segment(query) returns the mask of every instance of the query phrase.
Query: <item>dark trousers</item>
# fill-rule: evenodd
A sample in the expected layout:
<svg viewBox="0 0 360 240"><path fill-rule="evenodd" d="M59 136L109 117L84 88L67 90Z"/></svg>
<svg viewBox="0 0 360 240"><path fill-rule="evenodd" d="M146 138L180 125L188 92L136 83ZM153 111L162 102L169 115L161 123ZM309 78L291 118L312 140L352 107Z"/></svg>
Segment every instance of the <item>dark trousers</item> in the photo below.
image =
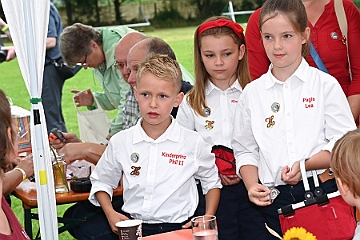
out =
<svg viewBox="0 0 360 240"><path fill-rule="evenodd" d="M41 97L45 115L48 135L53 128L57 128L63 132L67 132L64 119L62 112L62 105L61 107L63 85L65 80L60 77L54 65L50 63L50 64L45 65L44 69L42 93Z"/></svg>
<svg viewBox="0 0 360 240"><path fill-rule="evenodd" d="M82 219L83 223L79 226L69 230L70 234L77 239L82 240L94 239L101 240L118 240L119 236L113 232L106 217L106 216L101 207L95 206L88 201L84 201L76 204L71 207L64 213L64 217L69 218L78 219ZM113 197L112 204L115 210L119 212L123 213L121 209L123 202L122 196Z"/></svg>
<svg viewBox="0 0 360 240"><path fill-rule="evenodd" d="M238 240L259 239L264 240L277 239L268 233L264 226L265 226L265 221L258 206L249 201L248 193L242 180L239 184L230 186L222 186L220 200L216 215L218 227L218 236L219 240ZM205 201L205 197L202 193L201 184L198 184L199 203L194 215L197 216L204 215L206 207Z"/></svg>

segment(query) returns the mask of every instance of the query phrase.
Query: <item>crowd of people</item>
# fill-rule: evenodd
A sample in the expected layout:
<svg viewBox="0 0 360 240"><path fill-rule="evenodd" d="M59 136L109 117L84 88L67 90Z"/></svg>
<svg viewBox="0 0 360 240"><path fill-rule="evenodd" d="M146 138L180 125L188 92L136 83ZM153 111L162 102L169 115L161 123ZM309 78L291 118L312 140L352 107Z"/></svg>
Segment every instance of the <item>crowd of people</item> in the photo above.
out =
<svg viewBox="0 0 360 240"><path fill-rule="evenodd" d="M360 113L360 61L355 44L360 35L360 12L351 0L342 0L348 24L347 37L341 32L335 13L334 0L267 0L250 18L245 32L241 25L223 16L211 17L198 26L194 34L194 87L189 82L188 75L182 68L170 46L162 39L151 37L127 27L95 28L79 23L66 27L61 34L61 24L56 34L49 34L68 66L81 65L84 69L92 68L104 91L100 92L73 90L75 102L91 111L97 108L94 97L105 110L117 109L117 115L112 121L107 137L109 141L107 145L83 141L73 133L67 133L65 125L61 127L66 143L54 138L49 144L64 156L67 165L81 158L96 165L90 177L92 184L89 201L79 202L68 209L64 215L69 218L82 219L89 213L97 213L69 232L77 239L119 239L116 222L132 219L142 219L143 236L151 235L191 227L190 218L199 215L216 215L219 240L258 239L277 239L266 229L265 224L281 235L278 208L306 200L300 169L300 161L305 159L306 172L316 171L320 180L330 167L335 175L319 182L324 194L339 190L345 201L351 206L360 207L360 193L357 187L360 180L360 132L356 127ZM4 92L0 91L1 108L3 119L0 129L1 140L0 187L2 195L8 195L22 180L33 174L31 159L20 160L16 157L17 145L8 102ZM2 197L0 236L22 236L21 240L27 237ZM123 187L123 196L112 197L112 192L121 183ZM360 227L357 227L353 239L360 240ZM319 69L318 56L328 70ZM315 189L314 180L308 177L311 191ZM278 190L274 198L272 189ZM231 163L225 169L224 162ZM62 119L61 109L57 112ZM46 119L50 114L45 110ZM62 91L61 83L57 91Z"/></svg>

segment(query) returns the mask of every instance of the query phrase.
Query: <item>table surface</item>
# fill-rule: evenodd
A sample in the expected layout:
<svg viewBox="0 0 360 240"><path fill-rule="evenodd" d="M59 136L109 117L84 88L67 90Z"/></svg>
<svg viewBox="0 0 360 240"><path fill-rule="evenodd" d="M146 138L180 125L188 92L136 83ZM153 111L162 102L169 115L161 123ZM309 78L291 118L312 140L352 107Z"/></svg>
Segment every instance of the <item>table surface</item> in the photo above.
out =
<svg viewBox="0 0 360 240"><path fill-rule="evenodd" d="M13 193L13 195L20 199L23 203L23 207L26 209L35 208L37 208L37 198L36 183L32 182L27 179L20 184L18 186ZM69 192L65 193L56 193L56 201L57 205L65 204L75 202L83 201L87 200L89 196L89 192L80 193L78 192L73 192L71 188ZM122 186L117 187L119 188L114 189L114 196L118 196L122 194L123 189ZM69 182L69 184L68 184L70 189L70 184Z"/></svg>
<svg viewBox="0 0 360 240"><path fill-rule="evenodd" d="M192 230L190 229L182 229L184 230L179 230L166 233L153 235L145 237L142 238L145 240L162 240L166 239L177 240L191 240L193 239L192 234Z"/></svg>

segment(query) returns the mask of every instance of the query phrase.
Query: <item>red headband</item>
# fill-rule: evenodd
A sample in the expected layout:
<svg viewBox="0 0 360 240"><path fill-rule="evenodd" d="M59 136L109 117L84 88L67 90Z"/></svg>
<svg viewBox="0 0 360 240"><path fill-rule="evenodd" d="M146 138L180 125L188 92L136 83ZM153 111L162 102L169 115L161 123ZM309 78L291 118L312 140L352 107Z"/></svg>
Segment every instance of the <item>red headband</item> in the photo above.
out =
<svg viewBox="0 0 360 240"><path fill-rule="evenodd" d="M199 36L205 31L212 28L219 27L227 27L231 28L240 39L241 40L243 40L242 34L244 30L243 29L238 23L234 22L231 20L221 18L216 20L203 23L203 24L198 27L197 36Z"/></svg>

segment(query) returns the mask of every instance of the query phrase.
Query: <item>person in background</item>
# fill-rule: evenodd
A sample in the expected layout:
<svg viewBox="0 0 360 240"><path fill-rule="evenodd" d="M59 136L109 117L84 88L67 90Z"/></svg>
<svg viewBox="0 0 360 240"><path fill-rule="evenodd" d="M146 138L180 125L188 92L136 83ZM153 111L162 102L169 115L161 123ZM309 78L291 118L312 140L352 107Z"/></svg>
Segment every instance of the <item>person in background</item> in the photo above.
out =
<svg viewBox="0 0 360 240"><path fill-rule="evenodd" d="M0 47L2 51L7 51L5 61L9 61L15 58L16 56L16 54L14 46L9 46L5 47L3 43L1 37L0 39ZM1 18L0 19L0 28L2 32L4 32L9 39L12 40L9 27L7 23ZM4 52L3 53L4 55Z"/></svg>
<svg viewBox="0 0 360 240"><path fill-rule="evenodd" d="M245 39L242 27L228 18L219 16L209 18L197 28L194 37L194 57L196 82L194 87L186 96L180 106L177 118L178 122L184 127L197 132L202 136L204 140L212 146L221 146L231 151L231 140L232 130L236 124L233 120L238 100L244 88L251 80L248 67ZM252 228L252 222L257 222L257 213L252 210L252 203L249 202L244 184L236 174L233 166L233 172L227 172L218 166L222 185L220 202L216 215L220 240L259 239L266 239L266 230L262 228ZM201 200L196 214L203 215L204 211ZM204 198L199 184L198 186L200 199Z"/></svg>
<svg viewBox="0 0 360 240"><path fill-rule="evenodd" d="M76 23L65 28L60 38L60 48L61 54L64 60L70 67L80 63L84 69L92 68L104 91L105 92L93 92L89 89L84 91L72 90L74 94L74 99L78 106L88 106L89 110L96 108L94 97L96 98L101 106L105 110L110 110L117 109L117 116L111 120L111 126L109 130L108 139L113 135L122 129L123 117L124 119L123 111L126 93L130 86L125 82L120 73L114 66L115 62L114 50L116 45L123 36L134 30L124 26L120 26L107 28L103 28L99 31L90 26L79 23Z"/></svg>
<svg viewBox="0 0 360 240"><path fill-rule="evenodd" d="M61 57L59 47L59 38L61 33L63 29L61 20L60 15L54 4L50 1L50 8L48 28L47 36L46 41L46 50L45 63L43 77L43 81L42 92L41 96L45 114L47 130L49 134L52 129L56 128L64 132L68 132L65 123L62 111L62 91L65 80L59 74L54 64L53 65L53 60L59 59Z"/></svg>
<svg viewBox="0 0 360 240"><path fill-rule="evenodd" d="M221 187L214 156L210 151L211 146L204 142L199 134L181 127L170 114L173 108L179 105L184 95L180 90L181 86L181 71L177 62L166 55L151 54L146 61L140 64L137 72L135 94L142 116L135 126L120 132L111 138L107 147L91 175L92 186L89 199L94 205L101 205L107 217L110 226L114 233L118 233L115 223L131 218L143 220L142 227L143 236L176 230L185 227L191 227L188 222L193 215L197 205L197 192L194 178L200 179L206 196L206 215L215 215L220 195L218 191ZM114 210L111 205L112 189L116 186L123 173L124 204L120 213ZM118 235L114 234L112 239L118 239ZM177 162L172 156L178 156Z"/></svg>
<svg viewBox="0 0 360 240"><path fill-rule="evenodd" d="M122 74L123 77L131 87L126 95L126 101L124 109L124 114L123 129L126 129L136 124L137 120L141 117L139 110L138 104L134 96L133 87L135 83L134 79L129 82L130 70L127 66L127 57L130 50L135 44L149 37L137 32L126 34L119 42L116 46L115 49L116 66ZM167 54L172 57L176 60L175 54L169 45L165 42L157 38L150 38L151 40L145 42L149 44L147 49L144 49L143 56L143 61L150 52L158 53ZM182 70L182 76L183 78L181 91L185 93L193 86L188 82L193 82L193 77L189 74L187 74L187 70L182 67L180 63L179 63ZM176 118L176 109L175 107L171 114ZM134 73L136 73L136 69L133 69Z"/></svg>
<svg viewBox="0 0 360 240"><path fill-rule="evenodd" d="M336 142L333 149L331 157L331 167L334 173L337 185L340 192L343 198L349 205L357 207L357 209L360 209L360 188L358 187L360 183L360 130L356 129L347 133ZM353 240L360 240L360 223L358 223Z"/></svg>
<svg viewBox="0 0 360 240"><path fill-rule="evenodd" d="M10 164L10 160L15 158L17 155L18 146L17 148L17 133L15 132L14 125L11 114L10 105L8 100L4 92L0 89L0 114L1 118L0 125L0 144L1 148L0 153L0 192L1 196L0 201L1 208L0 213L0 239L8 240L6 239L28 240L30 239L26 233L22 228L20 224L15 215L6 201L3 192L4 176Z"/></svg>
<svg viewBox="0 0 360 240"><path fill-rule="evenodd" d="M7 37L11 40L12 40L9 27L7 23L1 18L0 19L0 30L4 33L5 33Z"/></svg>
<svg viewBox="0 0 360 240"><path fill-rule="evenodd" d="M358 53L358 42L360 38L360 14L358 9L352 0L345 0L341 1L344 7L346 18L348 29L347 39L349 47L349 51L347 51L342 35L336 15L334 5L335 0L303 0L308 20L308 26L311 32L310 37L312 43L328 72L338 80L346 96L355 120L359 119L360 109L360 56ZM267 72L270 62L265 52L261 38L261 32L259 28L259 17L261 9L257 9L250 17L247 25L245 38L248 44L249 60L250 73L253 79L257 79L263 74ZM311 54L307 54L306 59L310 66L318 68ZM348 54L350 59L351 69L348 63ZM351 70L352 75L351 79L349 70Z"/></svg>
<svg viewBox="0 0 360 240"><path fill-rule="evenodd" d="M310 190L314 191L314 182L310 170L316 170L318 174L324 173L325 169L330 167L331 152L336 141L347 132L356 128L347 100L337 80L330 75L310 66L304 58L309 50L310 31L305 8L301 0L267 0L261 8L259 26L261 31L262 41L267 55L271 62L268 72L247 85L240 97L239 104L235 113L234 122L239 123L234 126L232 145L236 160L237 172L244 182L247 189L250 201L257 205L263 216L262 220L256 223L258 227L264 227L265 223L279 234L281 234L278 212L279 208L305 200L305 192L300 173L300 160L306 159L305 166L308 171ZM320 188L326 193L336 192L337 188L334 178L320 183ZM271 198L270 190L273 186L280 191L275 199Z"/></svg>
<svg viewBox="0 0 360 240"><path fill-rule="evenodd" d="M127 57L127 67L130 72L128 79L128 83L133 87L135 86L136 82L136 76L137 70L140 64L145 60L147 56L152 53L159 54L163 54L167 55L174 60L176 60L175 54L169 45L163 40L159 38L153 37L145 39L138 43L133 46L130 50ZM186 94L192 87L191 83L184 81L182 78L182 83L180 91ZM171 114L175 119L177 115L178 107L174 107ZM136 121L130 122L124 127L126 128L135 125ZM139 111L137 118L133 118L133 120L137 120L141 117L141 113ZM184 77L184 74L181 75Z"/></svg>

